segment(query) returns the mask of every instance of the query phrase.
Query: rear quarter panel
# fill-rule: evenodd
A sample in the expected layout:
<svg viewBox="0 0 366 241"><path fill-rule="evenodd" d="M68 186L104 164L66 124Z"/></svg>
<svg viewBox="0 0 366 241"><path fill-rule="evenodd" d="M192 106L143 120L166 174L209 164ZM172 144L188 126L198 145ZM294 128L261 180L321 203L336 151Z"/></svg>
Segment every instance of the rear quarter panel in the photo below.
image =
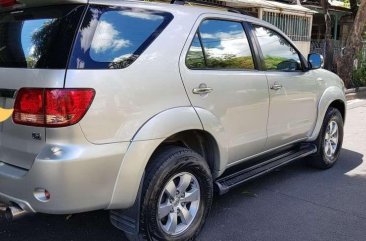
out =
<svg viewBox="0 0 366 241"><path fill-rule="evenodd" d="M180 54L195 19L194 17L187 17L185 12L175 11L173 20L167 27L142 55L130 66L124 69L86 70L81 69L77 70L68 70L66 78L65 88L89 87L96 89L96 95L92 105L86 115L80 123L80 125L86 138L91 142L97 144L130 141L141 126L154 116L161 112L172 108L179 107L190 106L180 75L178 64ZM161 10L156 6L142 5L141 7ZM152 138L156 138L157 136L152 137L146 136L146 139Z"/></svg>

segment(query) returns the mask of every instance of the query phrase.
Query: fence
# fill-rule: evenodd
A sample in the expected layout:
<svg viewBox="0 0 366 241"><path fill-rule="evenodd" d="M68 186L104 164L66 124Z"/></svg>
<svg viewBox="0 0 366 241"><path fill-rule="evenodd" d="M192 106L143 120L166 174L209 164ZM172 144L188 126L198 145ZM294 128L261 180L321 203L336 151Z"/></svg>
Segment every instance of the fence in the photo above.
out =
<svg viewBox="0 0 366 241"><path fill-rule="evenodd" d="M335 72L336 70L336 61L342 54L342 50L343 46L341 41L339 40L332 40L334 52L333 53L333 62L331 66L331 70ZM311 42L310 49L310 53L317 53L322 55L325 56L325 40L312 40ZM363 42L363 47L361 53L361 57L364 61L361 62L365 62L366 60L366 41Z"/></svg>
<svg viewBox="0 0 366 241"><path fill-rule="evenodd" d="M336 72L336 68L337 68L336 62L337 58L341 56L342 50L342 44L340 40L331 40L333 45L333 51L334 49L333 56L333 60L331 66L331 71ZM310 51L310 53L316 53L320 54L324 56L326 55L325 50L325 40L311 40Z"/></svg>
<svg viewBox="0 0 366 241"><path fill-rule="evenodd" d="M325 40L311 40L311 42L310 49L312 53L316 53L321 54L324 56L326 54L325 51ZM331 40L333 45L334 52L334 56L335 58L340 56L342 51L342 44L340 40Z"/></svg>

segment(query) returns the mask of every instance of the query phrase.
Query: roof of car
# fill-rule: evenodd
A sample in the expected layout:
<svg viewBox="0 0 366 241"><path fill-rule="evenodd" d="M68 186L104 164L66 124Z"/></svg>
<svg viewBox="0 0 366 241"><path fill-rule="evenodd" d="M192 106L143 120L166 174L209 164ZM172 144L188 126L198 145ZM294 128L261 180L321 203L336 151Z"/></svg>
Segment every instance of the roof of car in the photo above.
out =
<svg viewBox="0 0 366 241"><path fill-rule="evenodd" d="M255 18L241 14L234 13L226 11L224 8L219 9L219 7L208 7L190 6L189 4L183 5L164 3L143 1L141 0L36 0L18 0L16 6L4 8L0 6L0 11L8 11L13 9L26 8L40 6L49 6L63 4L88 4L86 3L95 4L101 4L117 6L129 5L151 7L171 12L176 14L180 12L191 15L200 15L206 13L210 13L225 14L242 18L255 20Z"/></svg>
<svg viewBox="0 0 366 241"><path fill-rule="evenodd" d="M244 20L268 26L272 28L274 27L266 22L256 18L243 14L235 13L227 11L227 9L218 7L191 6L190 4L183 5L164 3L143 1L139 0L36 0L17 0L19 4L13 7L8 8L0 8L0 12L3 11L11 11L12 8L15 10L19 8L24 8L39 6L47 6L63 4L71 3L74 4L97 4L117 6L126 6L146 8L157 10L170 12L175 15L180 14L188 15L186 17L196 17L203 14L217 14L229 16L233 16Z"/></svg>
<svg viewBox="0 0 366 241"><path fill-rule="evenodd" d="M248 21L264 22L256 18L243 14L226 11L228 10L223 7L218 7L216 8L211 6L209 7L185 4L186 5L173 4L158 2L153 2L134 0L89 0L89 4L103 4L107 5L120 6L133 5L137 7L151 7L158 10L162 10L168 11L174 14L184 13L185 14L199 16L199 15L211 13L212 14L217 14L233 16L244 19Z"/></svg>

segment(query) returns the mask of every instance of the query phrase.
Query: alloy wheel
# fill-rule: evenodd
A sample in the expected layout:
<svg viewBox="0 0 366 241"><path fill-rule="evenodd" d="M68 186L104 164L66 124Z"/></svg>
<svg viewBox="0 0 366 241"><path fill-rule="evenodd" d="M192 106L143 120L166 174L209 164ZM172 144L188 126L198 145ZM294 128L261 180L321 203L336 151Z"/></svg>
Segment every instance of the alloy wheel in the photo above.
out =
<svg viewBox="0 0 366 241"><path fill-rule="evenodd" d="M328 123L327 127L324 140L324 146L323 144L324 150L324 152L327 157L332 158L334 157L337 151L339 140L339 130L337 122L333 120L332 120Z"/></svg>
<svg viewBox="0 0 366 241"><path fill-rule="evenodd" d="M165 233L170 235L175 236L180 234L187 230L195 218L199 209L200 203L200 186L198 181L193 174L187 172L183 172L176 175L169 180L165 186L160 196L158 204L158 214L157 216L160 226Z"/></svg>

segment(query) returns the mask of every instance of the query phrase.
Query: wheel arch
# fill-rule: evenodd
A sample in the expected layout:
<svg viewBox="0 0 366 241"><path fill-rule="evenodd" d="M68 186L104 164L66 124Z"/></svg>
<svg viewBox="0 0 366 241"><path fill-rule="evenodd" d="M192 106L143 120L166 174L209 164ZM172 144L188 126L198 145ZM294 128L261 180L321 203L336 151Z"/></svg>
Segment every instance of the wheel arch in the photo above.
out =
<svg viewBox="0 0 366 241"><path fill-rule="evenodd" d="M346 115L346 105L342 100L338 99L335 100L330 104L328 108L331 107L332 107L339 110L342 116L343 121L345 121Z"/></svg>
<svg viewBox="0 0 366 241"><path fill-rule="evenodd" d="M333 107L339 110L341 113L344 122L346 118L346 103L347 103L345 95L343 90L340 88L336 86L332 86L325 90L321 98L320 99L318 106L318 113L317 120L315 124L315 126L311 135L308 139L308 141L315 141L318 136L322 126L326 113L329 108L329 107Z"/></svg>
<svg viewBox="0 0 366 241"><path fill-rule="evenodd" d="M211 169L213 176L216 176L222 164L222 157L227 155L226 150L218 140L215 131L221 129L213 124L209 128L205 130L197 113L193 107L178 107L160 113L153 117L144 124L135 135L128 148L128 150L123 158L118 175L116 180L114 189L108 209L122 209L131 207L134 203L138 194L138 191L147 166L154 154L166 145L178 145L190 148L202 155L207 161Z"/></svg>
<svg viewBox="0 0 366 241"><path fill-rule="evenodd" d="M176 133L167 138L163 141L160 144L155 150L152 155L148 162L146 167L147 167L155 154L167 146L171 145L185 147L190 149L201 155L206 161L209 166L214 177L217 174L220 166L220 152L218 144L215 138L208 132L204 130L194 129L190 129L192 130L187 130Z"/></svg>

